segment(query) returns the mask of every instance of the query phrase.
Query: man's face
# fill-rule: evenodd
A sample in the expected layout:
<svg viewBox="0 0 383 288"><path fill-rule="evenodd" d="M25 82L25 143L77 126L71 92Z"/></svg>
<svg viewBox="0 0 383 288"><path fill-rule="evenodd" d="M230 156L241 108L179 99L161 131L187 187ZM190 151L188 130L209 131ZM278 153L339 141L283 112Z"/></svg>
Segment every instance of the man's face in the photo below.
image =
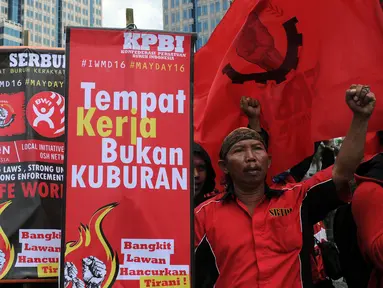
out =
<svg viewBox="0 0 383 288"><path fill-rule="evenodd" d="M204 160L199 156L197 155L193 155L194 169L194 195L196 195L200 193L205 182L206 178L206 164Z"/></svg>
<svg viewBox="0 0 383 288"><path fill-rule="evenodd" d="M229 174L236 185L244 185L249 187L256 186L265 180L266 174L270 163L270 159L263 144L257 140L250 139L248 140L244 140L237 143L231 148L226 157L226 161L221 161L220 165L225 174Z"/></svg>

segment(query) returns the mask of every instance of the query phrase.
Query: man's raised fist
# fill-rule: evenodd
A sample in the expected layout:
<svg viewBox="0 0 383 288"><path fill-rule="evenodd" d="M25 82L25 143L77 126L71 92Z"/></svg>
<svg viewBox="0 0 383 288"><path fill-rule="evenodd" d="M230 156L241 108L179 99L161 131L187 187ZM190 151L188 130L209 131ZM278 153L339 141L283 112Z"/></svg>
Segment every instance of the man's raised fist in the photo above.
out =
<svg viewBox="0 0 383 288"><path fill-rule="evenodd" d="M365 118L369 118L373 112L375 107L376 99L375 94L370 91L370 87L366 85L359 85L353 84L346 92L346 102L354 114L354 116L357 116Z"/></svg>

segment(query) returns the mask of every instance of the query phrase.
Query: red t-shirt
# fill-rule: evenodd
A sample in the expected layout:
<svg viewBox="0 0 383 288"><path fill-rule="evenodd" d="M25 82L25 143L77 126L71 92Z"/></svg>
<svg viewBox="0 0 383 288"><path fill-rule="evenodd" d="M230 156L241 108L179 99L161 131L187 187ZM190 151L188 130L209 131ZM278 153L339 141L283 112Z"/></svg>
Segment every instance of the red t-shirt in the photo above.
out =
<svg viewBox="0 0 383 288"><path fill-rule="evenodd" d="M318 173L311 178L304 182L288 185L280 190L266 189L264 199L255 209L253 215L249 214L245 205L232 196L223 201L221 194L205 202L195 209L195 263L199 266L199 259L212 259L211 265L216 271L217 279L215 283L215 288L243 288L312 287L312 274L310 260L313 244L312 226L324 218L331 211L343 203L337 194L332 179L332 167ZM200 253L211 253L211 258L207 257ZM343 195L348 200L350 195Z"/></svg>

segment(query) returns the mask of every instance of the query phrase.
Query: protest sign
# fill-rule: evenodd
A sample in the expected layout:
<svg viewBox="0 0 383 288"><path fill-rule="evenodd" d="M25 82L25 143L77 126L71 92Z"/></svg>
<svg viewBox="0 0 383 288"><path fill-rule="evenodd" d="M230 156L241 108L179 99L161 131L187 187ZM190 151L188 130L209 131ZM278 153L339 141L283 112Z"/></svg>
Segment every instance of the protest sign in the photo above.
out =
<svg viewBox="0 0 383 288"><path fill-rule="evenodd" d="M162 32L114 30L106 29L70 28L67 32L67 109L68 113L66 149L65 232L62 243L67 247L62 252L61 287L190 287L190 274L192 251L191 233L192 225L192 176L191 169L192 117L191 113L192 105L192 36L188 34L177 34Z"/></svg>
<svg viewBox="0 0 383 288"><path fill-rule="evenodd" d="M60 252L61 236L61 201L63 194L64 173L63 169L64 155L65 109L64 87L65 57L63 49L30 49L26 47L18 48L4 48L0 50L0 280L57 277Z"/></svg>

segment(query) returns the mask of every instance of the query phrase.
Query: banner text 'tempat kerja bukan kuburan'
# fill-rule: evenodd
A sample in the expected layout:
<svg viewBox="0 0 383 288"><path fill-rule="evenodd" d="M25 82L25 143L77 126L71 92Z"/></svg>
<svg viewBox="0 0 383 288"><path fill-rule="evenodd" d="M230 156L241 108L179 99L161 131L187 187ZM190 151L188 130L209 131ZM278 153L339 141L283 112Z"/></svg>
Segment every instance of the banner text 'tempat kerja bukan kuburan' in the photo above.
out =
<svg viewBox="0 0 383 288"><path fill-rule="evenodd" d="M192 37L188 34L170 34L163 32L152 32L113 30L99 30L72 28L68 31L67 61L68 81L68 104L66 177L65 216L65 251L63 255L62 286L95 285L102 287L190 287L191 243L191 175L190 171L191 123L191 77Z"/></svg>

